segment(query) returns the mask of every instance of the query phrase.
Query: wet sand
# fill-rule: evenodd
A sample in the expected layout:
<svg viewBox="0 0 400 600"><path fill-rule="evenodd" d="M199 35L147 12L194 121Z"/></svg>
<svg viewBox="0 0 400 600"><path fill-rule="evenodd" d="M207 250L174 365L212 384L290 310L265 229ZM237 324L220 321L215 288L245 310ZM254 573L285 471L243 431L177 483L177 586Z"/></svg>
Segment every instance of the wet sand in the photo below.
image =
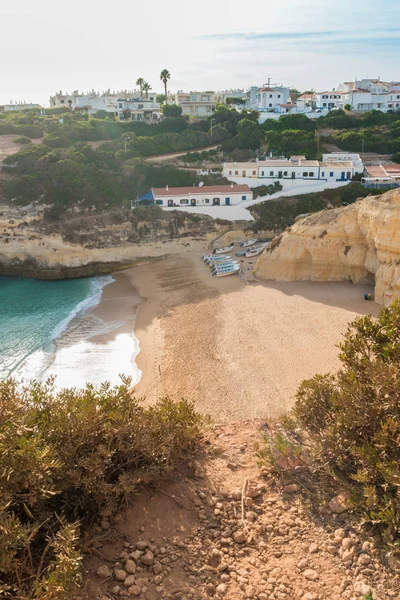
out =
<svg viewBox="0 0 400 600"><path fill-rule="evenodd" d="M316 374L336 370L339 366L337 344L350 321L360 314L377 314L379 307L363 299L364 291L371 291L368 287L342 283L327 284L304 282L283 284L251 282L248 286L237 276L221 278L212 277L199 251L170 257L164 260L125 271L123 275L129 279L133 293L142 297L134 330L141 346L137 361L143 377L135 388L137 395L144 396L149 404L164 395L192 400L199 411L210 414L214 420L220 422L280 415L293 405L296 391L301 381ZM117 310L117 300L112 310Z"/></svg>

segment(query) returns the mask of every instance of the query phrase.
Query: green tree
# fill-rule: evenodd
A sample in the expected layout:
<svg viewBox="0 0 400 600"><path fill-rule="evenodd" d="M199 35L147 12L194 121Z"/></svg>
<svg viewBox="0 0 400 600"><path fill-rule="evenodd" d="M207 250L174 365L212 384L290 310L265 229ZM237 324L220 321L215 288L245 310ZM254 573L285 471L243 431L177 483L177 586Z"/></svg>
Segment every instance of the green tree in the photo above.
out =
<svg viewBox="0 0 400 600"><path fill-rule="evenodd" d="M350 111L351 110L351 106L348 102L346 105L345 103L344 110Z"/></svg>
<svg viewBox="0 0 400 600"><path fill-rule="evenodd" d="M151 88L151 86L148 82L144 82L143 87L142 85L142 90L144 91L146 95L146 99L148 99L148 93Z"/></svg>
<svg viewBox="0 0 400 600"><path fill-rule="evenodd" d="M168 95L167 86L169 79L170 81L171 76L168 70L167 69L163 69L160 74L160 80L163 82L165 90L165 95L166 99Z"/></svg>
<svg viewBox="0 0 400 600"><path fill-rule="evenodd" d="M156 99L157 103L163 104L166 100L166 95L164 94L157 94Z"/></svg>
<svg viewBox="0 0 400 600"><path fill-rule="evenodd" d="M138 86L140 91L140 95L142 96L143 91L143 87L146 82L145 81L143 78L138 78L136 81L136 85Z"/></svg>
<svg viewBox="0 0 400 600"><path fill-rule="evenodd" d="M398 152L392 156L392 161L397 164L400 164L400 152Z"/></svg>
<svg viewBox="0 0 400 600"><path fill-rule="evenodd" d="M175 104L164 104L162 108L162 111L165 116L170 117L177 117L181 116L182 112L182 107Z"/></svg>
<svg viewBox="0 0 400 600"><path fill-rule="evenodd" d="M238 124L237 128L238 132L238 144L239 148L248 149L255 149L259 148L263 140L264 140L265 134L258 124L253 121L246 118L241 120Z"/></svg>

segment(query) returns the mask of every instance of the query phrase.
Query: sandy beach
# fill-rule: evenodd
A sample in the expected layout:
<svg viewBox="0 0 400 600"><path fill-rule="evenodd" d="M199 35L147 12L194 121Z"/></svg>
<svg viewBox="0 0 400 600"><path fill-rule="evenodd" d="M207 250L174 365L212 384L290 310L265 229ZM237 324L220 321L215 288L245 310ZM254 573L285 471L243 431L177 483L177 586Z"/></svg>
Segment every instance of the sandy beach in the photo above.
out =
<svg viewBox="0 0 400 600"><path fill-rule="evenodd" d="M214 278L201 259L200 251L170 257L161 261L128 270L117 276L122 278L110 287L115 300L108 305L115 315L119 312L118 287L123 284L125 290L129 279L135 308L138 296L142 298L135 324L135 334L139 340L140 350L136 360L143 376L134 391L151 403L165 394L175 398L184 397L194 402L198 410L211 416L214 421L222 422L280 415L293 405L296 391L301 381L318 373L336 370L339 365L337 344L350 321L360 314L378 314L379 306L362 298L367 287L343 283L326 284L305 282L283 284L251 282L248 286L238 277ZM108 310L102 300L97 310Z"/></svg>

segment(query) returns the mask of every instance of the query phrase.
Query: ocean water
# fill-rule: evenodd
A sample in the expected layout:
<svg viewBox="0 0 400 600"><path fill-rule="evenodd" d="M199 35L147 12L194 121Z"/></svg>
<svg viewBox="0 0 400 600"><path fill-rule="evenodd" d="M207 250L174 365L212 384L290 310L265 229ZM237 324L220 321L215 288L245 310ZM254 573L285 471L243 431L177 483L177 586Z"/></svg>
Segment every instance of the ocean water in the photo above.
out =
<svg viewBox="0 0 400 600"><path fill-rule="evenodd" d="M134 384L138 382L141 375L135 364L135 358L140 348L133 332L121 332L122 322L118 321L105 322L91 314L90 310L100 302L103 289L114 281L111 275L90 278L60 281L45 281L11 278L0 278L0 380L11 376L20 381L43 380L50 376L56 376L56 387L83 387L87 383L99 384L105 380L115 384L120 383L119 373L131 376Z"/></svg>

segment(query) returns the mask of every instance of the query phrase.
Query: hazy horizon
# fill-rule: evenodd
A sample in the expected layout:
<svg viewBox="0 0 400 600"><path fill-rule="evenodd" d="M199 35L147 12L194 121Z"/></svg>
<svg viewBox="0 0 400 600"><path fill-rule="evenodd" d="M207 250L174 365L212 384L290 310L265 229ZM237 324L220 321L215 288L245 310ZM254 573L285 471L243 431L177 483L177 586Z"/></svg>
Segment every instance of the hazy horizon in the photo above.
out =
<svg viewBox="0 0 400 600"><path fill-rule="evenodd" d="M159 6L152 3L136 6L123 0L112 13L103 6L90 1L84 4L75 0L61 6L47 0L37 5L21 0L16 7L0 8L0 48L3 59L0 89L0 104L21 101L48 104L49 96L59 90L72 91L132 89L138 77L143 77L158 92L164 91L158 74L166 67L171 73L170 90L218 90L264 84L270 77L271 82L301 89L330 89L342 81L365 77L379 77L383 80L400 80L398 61L400 46L400 26L396 25L400 16L400 2L396 0L368 1L354 0L351 4L342 0L328 6L312 0L302 7L297 0L253 0L248 10L241 0L231 0L223 4L203 0L199 12L190 11L185 0L172 0Z"/></svg>

